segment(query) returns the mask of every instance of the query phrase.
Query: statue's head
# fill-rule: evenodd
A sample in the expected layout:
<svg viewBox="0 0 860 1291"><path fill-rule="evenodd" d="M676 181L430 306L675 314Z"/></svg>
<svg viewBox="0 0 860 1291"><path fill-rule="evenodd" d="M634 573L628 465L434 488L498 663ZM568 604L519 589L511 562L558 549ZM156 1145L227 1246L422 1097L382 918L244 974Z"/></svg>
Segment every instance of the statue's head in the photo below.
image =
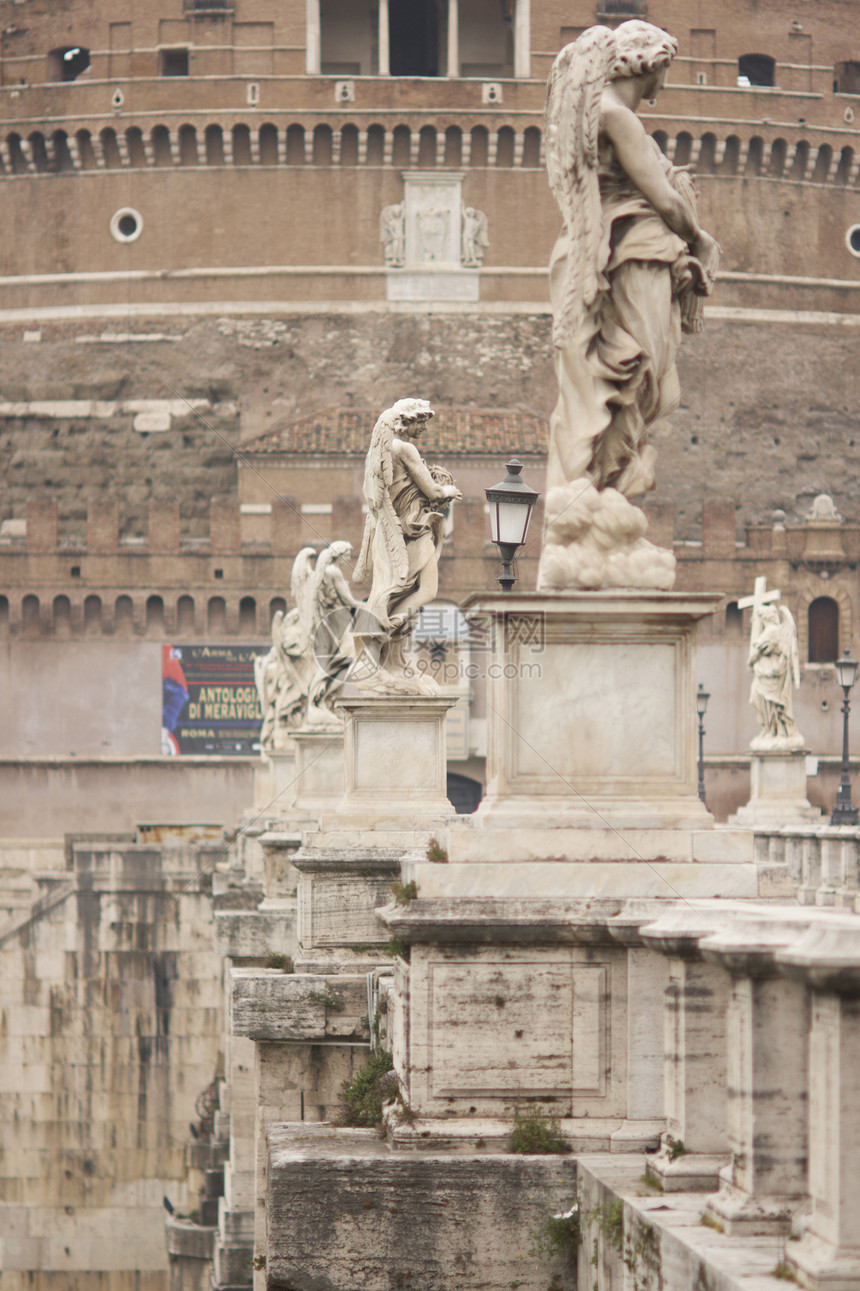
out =
<svg viewBox="0 0 860 1291"><path fill-rule="evenodd" d="M332 561L336 562L340 560L349 558L352 553L352 544L344 540L338 540L329 545L328 550L331 556Z"/></svg>
<svg viewBox="0 0 860 1291"><path fill-rule="evenodd" d="M615 80L657 72L667 68L677 53L678 43L676 38L657 26L634 18L621 24L613 32L615 52L610 62L608 80Z"/></svg>
<svg viewBox="0 0 860 1291"><path fill-rule="evenodd" d="M428 401L420 399L408 398L397 401L390 410L393 420L394 430L404 435L408 438L413 438L420 434L426 424L435 414Z"/></svg>

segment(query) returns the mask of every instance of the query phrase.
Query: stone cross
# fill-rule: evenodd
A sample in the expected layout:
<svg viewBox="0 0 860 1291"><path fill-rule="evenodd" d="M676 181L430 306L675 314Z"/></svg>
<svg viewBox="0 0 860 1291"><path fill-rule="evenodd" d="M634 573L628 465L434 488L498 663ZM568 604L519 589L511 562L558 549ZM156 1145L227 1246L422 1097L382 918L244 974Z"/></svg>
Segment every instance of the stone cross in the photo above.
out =
<svg viewBox="0 0 860 1291"><path fill-rule="evenodd" d="M751 607L753 607L754 617L760 614L765 605L776 602L780 599L781 593L778 589L766 590L766 576L760 576L755 579L753 595L740 599L737 603L739 611Z"/></svg>

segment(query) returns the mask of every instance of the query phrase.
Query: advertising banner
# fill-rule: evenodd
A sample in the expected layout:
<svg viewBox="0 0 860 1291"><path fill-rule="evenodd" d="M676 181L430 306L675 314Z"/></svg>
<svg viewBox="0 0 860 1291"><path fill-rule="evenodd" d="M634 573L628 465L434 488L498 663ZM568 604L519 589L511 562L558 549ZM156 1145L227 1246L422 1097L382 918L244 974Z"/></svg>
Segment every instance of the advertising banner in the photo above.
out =
<svg viewBox="0 0 860 1291"><path fill-rule="evenodd" d="M163 645L162 676L162 752L171 755L238 756L258 754L262 716L254 678L254 658L269 652L266 645L183 645Z"/></svg>

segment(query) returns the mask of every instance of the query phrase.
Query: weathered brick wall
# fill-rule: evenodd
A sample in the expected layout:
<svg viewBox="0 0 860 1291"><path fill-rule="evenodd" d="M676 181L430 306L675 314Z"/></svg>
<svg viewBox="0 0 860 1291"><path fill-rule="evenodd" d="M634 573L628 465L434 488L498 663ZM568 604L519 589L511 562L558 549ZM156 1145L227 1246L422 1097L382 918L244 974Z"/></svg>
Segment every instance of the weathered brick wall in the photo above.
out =
<svg viewBox="0 0 860 1291"><path fill-rule="evenodd" d="M297 417L348 404L381 409L408 392L430 398L443 412L445 406L513 408L548 416L555 397L547 315L369 313L286 316L280 319L149 320L145 330L179 336L180 341L79 345L76 338L94 332L91 324L46 324L39 344L22 342L20 329L5 328L0 402L77 399L207 399L210 406L170 421L170 430L155 434L133 430L134 413L120 411L106 419L33 412L4 416L0 428L0 465L7 483L0 497L0 519L24 515L27 497L57 497L61 522L77 522L82 534L87 497L107 489L118 497L121 534L145 534L148 499L165 489L179 497L184 533L205 535L211 495L236 491L236 468L231 445ZM860 519L860 375L856 362L856 326L812 321L711 317L704 335L686 338L680 357L682 404L676 415L656 427L653 436L660 453L657 493L648 502L674 501L677 539L698 539L704 498L737 502L739 523L768 520L774 507L799 520L815 494L829 491L846 519ZM94 350L107 353L91 371Z"/></svg>

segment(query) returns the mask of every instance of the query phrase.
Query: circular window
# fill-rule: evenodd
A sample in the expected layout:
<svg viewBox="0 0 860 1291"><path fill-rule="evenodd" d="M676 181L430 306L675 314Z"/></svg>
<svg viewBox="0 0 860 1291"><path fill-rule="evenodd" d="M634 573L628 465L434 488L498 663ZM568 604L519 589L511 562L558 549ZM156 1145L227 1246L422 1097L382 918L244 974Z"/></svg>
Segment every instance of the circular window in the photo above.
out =
<svg viewBox="0 0 860 1291"><path fill-rule="evenodd" d="M856 257L860 258L860 224L855 224L846 231L846 244L850 253Z"/></svg>
<svg viewBox="0 0 860 1291"><path fill-rule="evenodd" d="M117 241L125 243L135 241L140 235L143 228L143 219L139 212L131 208L121 208L112 217L110 223L110 233Z"/></svg>

